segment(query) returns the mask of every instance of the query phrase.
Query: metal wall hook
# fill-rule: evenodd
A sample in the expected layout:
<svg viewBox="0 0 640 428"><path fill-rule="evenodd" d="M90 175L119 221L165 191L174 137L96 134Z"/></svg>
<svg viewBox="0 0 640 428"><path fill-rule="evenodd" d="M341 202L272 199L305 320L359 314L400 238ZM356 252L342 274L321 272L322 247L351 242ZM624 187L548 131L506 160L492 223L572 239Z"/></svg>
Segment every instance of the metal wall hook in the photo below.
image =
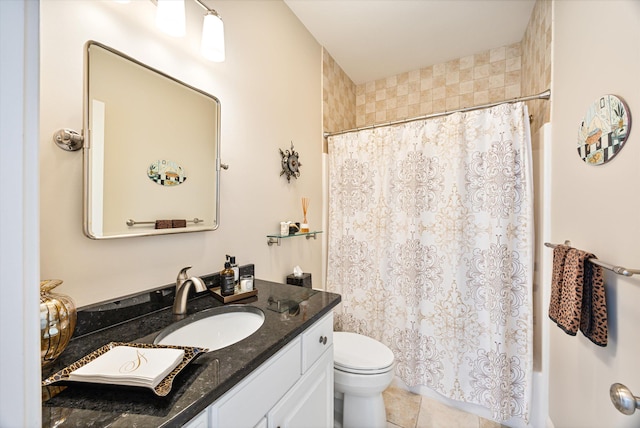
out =
<svg viewBox="0 0 640 428"><path fill-rule="evenodd" d="M630 415L634 413L637 408L640 408L640 397L634 396L632 392L625 385L618 383L613 383L610 388L610 399L617 410L626 415Z"/></svg>
<svg viewBox="0 0 640 428"><path fill-rule="evenodd" d="M76 151L80 149L83 145L84 137L75 131L70 129L61 129L54 133L53 138L54 142L62 149L68 151Z"/></svg>
<svg viewBox="0 0 640 428"><path fill-rule="evenodd" d="M227 164L225 164L221 163L220 166L222 169L227 170L229 169L229 165Z"/></svg>

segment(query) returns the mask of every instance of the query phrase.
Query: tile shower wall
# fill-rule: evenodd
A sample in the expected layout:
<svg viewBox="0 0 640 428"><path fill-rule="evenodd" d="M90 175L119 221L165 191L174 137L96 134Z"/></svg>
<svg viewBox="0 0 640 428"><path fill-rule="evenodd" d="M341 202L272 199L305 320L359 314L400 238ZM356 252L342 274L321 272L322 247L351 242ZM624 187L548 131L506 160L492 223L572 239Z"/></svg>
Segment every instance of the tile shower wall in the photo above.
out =
<svg viewBox="0 0 640 428"><path fill-rule="evenodd" d="M361 126L392 121L494 102L521 96L522 59L521 44L515 43L461 58L358 85L356 89L356 125Z"/></svg>
<svg viewBox="0 0 640 428"><path fill-rule="evenodd" d="M323 56L322 66L323 82L323 128L324 132L330 132L351 129L356 126L355 117L355 100L356 86L353 82L335 61L327 51L323 48L322 52Z"/></svg>
<svg viewBox="0 0 640 428"><path fill-rule="evenodd" d="M535 5L522 41L522 93L526 95L540 93L550 88L551 80L551 43L552 39L551 18L552 2L547 0L538 0ZM531 126L532 134L538 131L543 124L550 121L550 102L542 100L528 101L529 112L533 119Z"/></svg>

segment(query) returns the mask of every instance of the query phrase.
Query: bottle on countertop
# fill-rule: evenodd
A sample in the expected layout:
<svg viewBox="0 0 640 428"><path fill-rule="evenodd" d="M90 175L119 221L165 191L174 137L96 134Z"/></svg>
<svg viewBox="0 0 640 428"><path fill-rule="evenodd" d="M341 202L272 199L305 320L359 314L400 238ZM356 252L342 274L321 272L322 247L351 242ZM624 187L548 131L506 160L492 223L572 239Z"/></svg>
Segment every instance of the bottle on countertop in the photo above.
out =
<svg viewBox="0 0 640 428"><path fill-rule="evenodd" d="M239 268L237 264L236 265L236 260L235 256L226 255L227 259L227 261L229 261L231 268L234 272L234 285L237 286L239 285Z"/></svg>
<svg viewBox="0 0 640 428"><path fill-rule="evenodd" d="M231 266L230 262L226 261L224 265L224 269L220 273L220 284L221 282L220 292L222 296L229 296L233 295L235 291L234 276L234 272Z"/></svg>

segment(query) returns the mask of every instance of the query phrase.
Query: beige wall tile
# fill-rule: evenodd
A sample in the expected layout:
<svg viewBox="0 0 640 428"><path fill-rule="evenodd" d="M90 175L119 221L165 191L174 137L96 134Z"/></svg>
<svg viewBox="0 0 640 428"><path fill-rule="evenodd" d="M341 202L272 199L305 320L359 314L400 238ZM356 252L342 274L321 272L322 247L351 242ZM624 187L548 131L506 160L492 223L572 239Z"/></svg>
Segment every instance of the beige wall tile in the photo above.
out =
<svg viewBox="0 0 640 428"><path fill-rule="evenodd" d="M474 94L474 105L480 105L485 104L489 102L489 92L488 90L484 90L482 91L476 91Z"/></svg>
<svg viewBox="0 0 640 428"><path fill-rule="evenodd" d="M490 74L490 65L488 64L484 64L479 66L474 67L474 71L473 76L475 80L485 78L489 76Z"/></svg>
<svg viewBox="0 0 640 428"><path fill-rule="evenodd" d="M434 75L432 83L433 83L433 88L441 87L446 85L446 75L442 74L443 75Z"/></svg>
<svg viewBox="0 0 640 428"><path fill-rule="evenodd" d="M457 69L456 71L447 72L446 77L446 83L447 85L456 84L460 82L460 73Z"/></svg>
<svg viewBox="0 0 640 428"><path fill-rule="evenodd" d="M429 67L427 67L420 69L420 78L423 79L431 79L433 76L433 67L431 66Z"/></svg>
<svg viewBox="0 0 640 428"><path fill-rule="evenodd" d="M514 58L510 58L506 60L506 66L505 71L507 72L511 71L520 70L521 68L521 57L518 57Z"/></svg>
<svg viewBox="0 0 640 428"><path fill-rule="evenodd" d="M504 47L498 47L500 48L495 48L490 50L489 59L490 62L494 62L504 60L506 57L506 48Z"/></svg>
<svg viewBox="0 0 640 428"><path fill-rule="evenodd" d="M460 58L460 70L472 68L474 65L474 55L464 57Z"/></svg>
<svg viewBox="0 0 640 428"><path fill-rule="evenodd" d="M446 110L448 111L452 110L457 109L460 107L460 103L458 95L453 97L447 97L446 100Z"/></svg>
<svg viewBox="0 0 640 428"><path fill-rule="evenodd" d="M473 81L474 83L474 90L475 92L479 92L488 90L489 86L489 78L488 77L481 79L477 79Z"/></svg>
<svg viewBox="0 0 640 428"><path fill-rule="evenodd" d="M489 51L485 51L485 52L478 53L474 55L474 62L475 67L485 65L489 63Z"/></svg>
<svg viewBox="0 0 640 428"><path fill-rule="evenodd" d="M467 93L460 95L460 108L464 108L473 106L474 104L474 94L472 91L471 93Z"/></svg>
<svg viewBox="0 0 640 428"><path fill-rule="evenodd" d="M467 81L460 83L459 88L459 92L462 96L462 94L466 94L473 93L474 87L474 80L469 80L471 81Z"/></svg>
<svg viewBox="0 0 640 428"><path fill-rule="evenodd" d="M503 74L499 74L495 75L491 75L489 78L489 88L492 89L499 88L503 88L505 84L505 75Z"/></svg>
<svg viewBox="0 0 640 428"><path fill-rule="evenodd" d="M458 96L460 92L460 85L458 84L454 84L452 85L447 85L445 89L446 97L447 98L453 97L454 96Z"/></svg>
<svg viewBox="0 0 640 428"><path fill-rule="evenodd" d="M433 113L433 105L431 101L420 102L420 115L427 115Z"/></svg>
<svg viewBox="0 0 640 428"><path fill-rule="evenodd" d="M420 97L421 93L419 92L410 92L408 95L408 103L409 105L418 104L420 103Z"/></svg>
<svg viewBox="0 0 640 428"><path fill-rule="evenodd" d="M461 69L460 72L460 82L464 82L473 81L473 68L469 68L467 69Z"/></svg>
<svg viewBox="0 0 640 428"><path fill-rule="evenodd" d="M435 100L444 99L446 96L446 90L444 86L440 86L438 87L433 89L432 92L432 99Z"/></svg>
<svg viewBox="0 0 640 428"><path fill-rule="evenodd" d="M409 117L408 114L408 108L405 104L404 106L399 106L396 111L397 115L396 119L404 119Z"/></svg>

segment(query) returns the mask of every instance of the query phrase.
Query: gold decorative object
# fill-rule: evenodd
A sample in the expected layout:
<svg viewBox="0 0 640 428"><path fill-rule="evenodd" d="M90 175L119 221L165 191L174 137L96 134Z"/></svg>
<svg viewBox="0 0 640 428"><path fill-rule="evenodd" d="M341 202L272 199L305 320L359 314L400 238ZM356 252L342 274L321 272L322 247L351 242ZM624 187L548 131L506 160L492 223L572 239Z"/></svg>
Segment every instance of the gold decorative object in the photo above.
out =
<svg viewBox="0 0 640 428"><path fill-rule="evenodd" d="M65 295L49 292L54 288L63 283L61 280L45 280L40 282L40 317L41 339L41 362L43 367L51 363L61 354L68 344L76 325L77 314L75 305L71 298Z"/></svg>

